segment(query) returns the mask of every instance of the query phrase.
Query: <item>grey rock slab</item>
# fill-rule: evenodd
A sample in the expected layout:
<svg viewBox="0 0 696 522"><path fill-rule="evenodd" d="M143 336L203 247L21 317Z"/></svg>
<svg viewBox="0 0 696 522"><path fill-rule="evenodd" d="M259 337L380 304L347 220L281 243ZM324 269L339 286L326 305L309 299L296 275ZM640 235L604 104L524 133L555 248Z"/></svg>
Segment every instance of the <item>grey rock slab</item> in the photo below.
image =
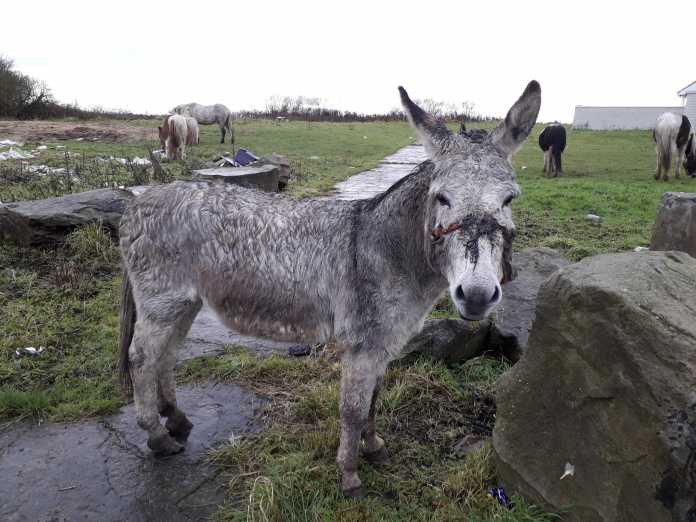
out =
<svg viewBox="0 0 696 522"><path fill-rule="evenodd" d="M260 355L269 355L273 353L286 353L290 347L297 345L297 343L276 341L239 334L226 327L209 307L204 306L196 318L183 344L179 349L177 355L178 362L201 356L214 356L223 353L226 346L240 346L248 348Z"/></svg>
<svg viewBox="0 0 696 522"><path fill-rule="evenodd" d="M207 450L231 438L255 429L252 417L265 400L237 386L208 383L203 385L178 388L178 403L195 425L184 452L169 458L155 458L146 447L145 433L137 426L132 405L124 408L119 414L102 420L73 424L19 424L0 433L0 520L14 522L94 520L105 521L182 521L205 520L223 500L226 492L215 468L206 461Z"/></svg>
<svg viewBox="0 0 696 522"><path fill-rule="evenodd" d="M410 340L402 351L402 355L417 353L427 355L435 359L450 363L466 361L479 355L487 349L488 332L490 324L487 320L480 323L471 323L463 320L453 319L430 319L425 322L423 329Z"/></svg>
<svg viewBox="0 0 696 522"><path fill-rule="evenodd" d="M278 166L273 164L258 166L236 167L224 167L194 170L192 172L194 179L218 182L226 182L258 189L270 192L277 192L279 189L279 180L280 170Z"/></svg>
<svg viewBox="0 0 696 522"><path fill-rule="evenodd" d="M291 173L291 167L288 159L286 156L275 153L263 156L258 160L252 164L252 166L269 165L274 165L278 167L279 171L279 187L281 190L285 188L289 182Z"/></svg>
<svg viewBox="0 0 696 522"><path fill-rule="evenodd" d="M410 145L383 159L376 168L355 175L335 185L333 198L344 200L367 199L387 190L392 185L407 175L419 164L427 159L424 149L421 145Z"/></svg>
<svg viewBox="0 0 696 522"><path fill-rule="evenodd" d="M8 203L4 206L17 215L22 217L31 231L30 244L38 244L60 240L67 234L79 226L100 222L116 234L121 216L129 200L134 196L125 190L113 189L98 189L86 192L39 200Z"/></svg>
<svg viewBox="0 0 696 522"><path fill-rule="evenodd" d="M650 250L676 250L685 252L696 258L696 193L668 192L663 195L657 214L650 246Z"/></svg>
<svg viewBox="0 0 696 522"><path fill-rule="evenodd" d="M554 249L540 247L527 249L514 253L512 262L516 272L516 278L503 286L502 299L495 312L495 323L491 333L491 343L496 346L509 358L514 361L518 360L528 343L529 334L534 320L539 288L546 279L559 269L571 263Z"/></svg>
<svg viewBox="0 0 696 522"><path fill-rule="evenodd" d="M683 252L643 252L594 256L556 271L539 289L536 316L528 346L520 361L499 380L496 391L497 409L493 440L497 474L509 494L522 494L532 502L551 509L568 508L562 519L569 522L692 522L696 513L696 291L696 260ZM567 463L574 466L574 475L561 479Z"/></svg>

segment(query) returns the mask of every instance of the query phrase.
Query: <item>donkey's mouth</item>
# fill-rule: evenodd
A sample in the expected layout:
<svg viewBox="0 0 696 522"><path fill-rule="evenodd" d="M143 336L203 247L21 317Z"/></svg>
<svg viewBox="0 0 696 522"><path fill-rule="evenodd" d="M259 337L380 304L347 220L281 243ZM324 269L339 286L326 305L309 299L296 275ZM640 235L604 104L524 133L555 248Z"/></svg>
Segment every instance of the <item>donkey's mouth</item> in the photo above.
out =
<svg viewBox="0 0 696 522"><path fill-rule="evenodd" d="M484 320L487 316L485 314L474 318L472 317L468 317L463 314L460 312L459 314L461 319L465 320L466 321L472 322Z"/></svg>

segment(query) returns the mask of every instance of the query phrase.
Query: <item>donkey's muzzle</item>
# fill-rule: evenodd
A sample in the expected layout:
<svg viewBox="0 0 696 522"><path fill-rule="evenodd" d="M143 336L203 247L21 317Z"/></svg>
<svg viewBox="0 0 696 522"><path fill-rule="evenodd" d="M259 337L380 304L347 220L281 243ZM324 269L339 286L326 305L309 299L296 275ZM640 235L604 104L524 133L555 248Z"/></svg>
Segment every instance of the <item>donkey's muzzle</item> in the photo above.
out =
<svg viewBox="0 0 696 522"><path fill-rule="evenodd" d="M469 320L481 320L485 318L501 300L502 294L500 284L496 283L492 285L472 285L465 288L461 284L456 288L454 298L455 304L462 318Z"/></svg>

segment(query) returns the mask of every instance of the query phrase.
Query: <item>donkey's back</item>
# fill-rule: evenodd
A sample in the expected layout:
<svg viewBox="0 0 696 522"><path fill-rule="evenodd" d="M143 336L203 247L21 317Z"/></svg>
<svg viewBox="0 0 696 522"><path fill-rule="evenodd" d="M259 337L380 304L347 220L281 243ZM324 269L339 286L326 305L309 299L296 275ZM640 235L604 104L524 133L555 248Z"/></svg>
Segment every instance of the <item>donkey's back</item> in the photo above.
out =
<svg viewBox="0 0 696 522"><path fill-rule="evenodd" d="M323 339L331 335L331 317L335 306L337 281L347 278L345 252L350 251L350 232L355 213L355 203L326 200L302 200L225 184L198 182L178 182L169 185L151 189L140 197L128 208L121 222L121 245L125 268L133 282L138 302L162 303L162 295L193 301L208 302L231 327L241 332L283 339L315 338Z"/></svg>

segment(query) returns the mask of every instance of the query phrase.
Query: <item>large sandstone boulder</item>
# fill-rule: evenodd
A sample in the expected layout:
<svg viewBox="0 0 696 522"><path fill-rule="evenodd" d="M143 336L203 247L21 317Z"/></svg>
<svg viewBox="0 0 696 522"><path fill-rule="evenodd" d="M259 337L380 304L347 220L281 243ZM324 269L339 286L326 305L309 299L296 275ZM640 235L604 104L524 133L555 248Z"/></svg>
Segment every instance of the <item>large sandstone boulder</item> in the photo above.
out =
<svg viewBox="0 0 696 522"><path fill-rule="evenodd" d="M91 223L100 222L116 235L119 222L128 201L134 196L125 190L111 189L99 189L80 193L40 200L9 203L5 205L7 209L22 220L23 226L17 229L22 235L26 236L26 230L30 231L28 238L24 237L23 241L34 245L54 241L62 240L66 235L77 227L86 225Z"/></svg>
<svg viewBox="0 0 696 522"><path fill-rule="evenodd" d="M571 263L558 252L549 248L530 248L514 254L512 261L516 272L516 278L504 285L502 301L496 309L495 323L491 331L490 344L506 355L511 361L517 361L526 348L528 343L529 334L535 315L538 291L542 283L552 274L562 267L566 266Z"/></svg>
<svg viewBox="0 0 696 522"><path fill-rule="evenodd" d="M498 475L509 493L518 493L549 508L570 508L563 520L579 522L687 522L696 518L696 260L681 252L644 252L596 256L557 271L540 289L536 317L527 350L515 367L501 379L497 392L497 419L493 436Z"/></svg>
<svg viewBox="0 0 696 522"><path fill-rule="evenodd" d="M650 250L680 250L696 258L696 193L668 192L663 195L657 215L650 246Z"/></svg>

